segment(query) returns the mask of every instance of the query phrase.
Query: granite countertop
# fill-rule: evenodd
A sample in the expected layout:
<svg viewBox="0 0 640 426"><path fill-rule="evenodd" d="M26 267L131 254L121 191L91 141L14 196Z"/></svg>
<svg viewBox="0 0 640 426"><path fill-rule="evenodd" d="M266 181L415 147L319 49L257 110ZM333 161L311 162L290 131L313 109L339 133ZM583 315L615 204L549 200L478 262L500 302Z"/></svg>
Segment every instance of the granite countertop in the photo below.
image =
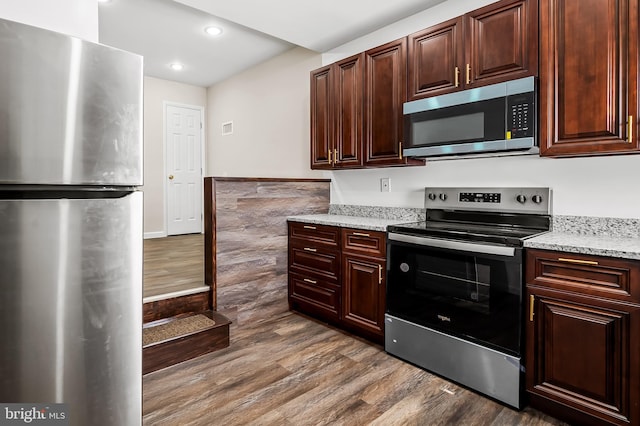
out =
<svg viewBox="0 0 640 426"><path fill-rule="evenodd" d="M640 259L640 238L636 237L608 236L600 235L585 235L553 231L524 241L525 248L533 248L566 252L573 253L631 259Z"/></svg>
<svg viewBox="0 0 640 426"><path fill-rule="evenodd" d="M525 240L524 247L573 253L640 260L640 219L631 219L573 216L554 216L552 220L553 231ZM371 230L385 232L389 225L416 222L425 220L425 213L423 209L405 208L395 208L371 206L331 205L328 214L320 214L293 216L288 217L288 221Z"/></svg>
<svg viewBox="0 0 640 426"><path fill-rule="evenodd" d="M640 259L640 219L554 215L552 219L552 232L548 233L526 240L524 244L525 248L536 248L582 254L613 257L629 259Z"/></svg>
<svg viewBox="0 0 640 426"><path fill-rule="evenodd" d="M416 220L400 219L386 219L373 217L353 216L330 214L319 214L315 215L311 215L291 216L287 218L290 221L324 225L380 231L384 232L387 230L387 226L402 223L414 222Z"/></svg>

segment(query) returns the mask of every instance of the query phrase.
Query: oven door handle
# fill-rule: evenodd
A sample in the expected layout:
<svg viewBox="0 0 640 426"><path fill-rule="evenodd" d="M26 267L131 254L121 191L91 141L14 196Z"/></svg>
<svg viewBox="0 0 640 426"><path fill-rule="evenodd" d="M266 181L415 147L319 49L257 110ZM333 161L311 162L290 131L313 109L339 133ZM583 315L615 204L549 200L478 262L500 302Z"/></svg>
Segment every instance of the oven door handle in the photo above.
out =
<svg viewBox="0 0 640 426"><path fill-rule="evenodd" d="M387 237L391 240L431 247L448 249L479 253L514 257L515 253L515 248L512 247L473 243L451 240L412 236L403 234L389 233Z"/></svg>

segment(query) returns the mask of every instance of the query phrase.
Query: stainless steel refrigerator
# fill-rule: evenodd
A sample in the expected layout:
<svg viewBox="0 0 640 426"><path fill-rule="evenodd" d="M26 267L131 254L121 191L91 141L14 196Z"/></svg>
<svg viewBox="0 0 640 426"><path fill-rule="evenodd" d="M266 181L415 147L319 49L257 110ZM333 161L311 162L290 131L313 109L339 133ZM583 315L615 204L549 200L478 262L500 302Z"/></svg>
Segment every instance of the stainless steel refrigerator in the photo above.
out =
<svg viewBox="0 0 640 426"><path fill-rule="evenodd" d="M137 55L38 28L0 19L0 403L64 403L68 409L67 420L73 425L137 425L141 423L142 378L141 367L142 281L142 156L142 58Z"/></svg>

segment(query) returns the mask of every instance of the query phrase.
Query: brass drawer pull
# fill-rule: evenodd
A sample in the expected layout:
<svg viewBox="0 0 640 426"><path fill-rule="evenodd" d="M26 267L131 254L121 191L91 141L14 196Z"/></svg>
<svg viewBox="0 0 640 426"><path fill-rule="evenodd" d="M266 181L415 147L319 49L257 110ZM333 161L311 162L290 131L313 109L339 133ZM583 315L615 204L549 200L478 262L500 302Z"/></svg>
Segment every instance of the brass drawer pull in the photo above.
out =
<svg viewBox="0 0 640 426"><path fill-rule="evenodd" d="M628 143L632 143L633 141L633 129L634 125L633 121L633 117L631 114L628 118L628 126L627 141Z"/></svg>
<svg viewBox="0 0 640 426"><path fill-rule="evenodd" d="M529 316L529 320L531 323L534 319L534 309L535 297L534 295L530 295L530 307Z"/></svg>
<svg viewBox="0 0 640 426"><path fill-rule="evenodd" d="M596 261L590 261L577 259L565 258L558 258L558 261L571 263L587 265L597 265L600 264Z"/></svg>
<svg viewBox="0 0 640 426"><path fill-rule="evenodd" d="M317 228L315 226L305 225L304 224L304 229L316 230Z"/></svg>
<svg viewBox="0 0 640 426"><path fill-rule="evenodd" d="M382 284L382 266L380 265L378 265L379 271L379 284Z"/></svg>
<svg viewBox="0 0 640 426"><path fill-rule="evenodd" d="M317 250L313 248L305 247L304 246L304 250L307 251L312 252L316 252Z"/></svg>
<svg viewBox="0 0 640 426"><path fill-rule="evenodd" d="M304 281L308 283L315 284L317 284L317 281L306 278L304 278Z"/></svg>
<svg viewBox="0 0 640 426"><path fill-rule="evenodd" d="M459 67L456 66L455 68L454 79L454 87L459 87L459 76L460 72Z"/></svg>
<svg viewBox="0 0 640 426"><path fill-rule="evenodd" d="M399 159L401 160L403 159L402 142L401 140L399 143Z"/></svg>
<svg viewBox="0 0 640 426"><path fill-rule="evenodd" d="M470 84L470 74L471 68L470 64L466 64L466 84Z"/></svg>
<svg viewBox="0 0 640 426"><path fill-rule="evenodd" d="M366 233L363 233L355 232L351 235L365 237L370 237L370 234Z"/></svg>

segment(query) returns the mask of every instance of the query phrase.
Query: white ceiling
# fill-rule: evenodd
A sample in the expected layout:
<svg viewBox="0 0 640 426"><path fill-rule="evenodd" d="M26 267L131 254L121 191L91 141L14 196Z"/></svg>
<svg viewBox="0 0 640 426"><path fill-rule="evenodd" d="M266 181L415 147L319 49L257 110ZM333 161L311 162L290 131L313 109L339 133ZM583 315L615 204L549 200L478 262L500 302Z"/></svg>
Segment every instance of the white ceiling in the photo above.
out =
<svg viewBox="0 0 640 426"><path fill-rule="evenodd" d="M296 46L300 46L319 52L324 52L444 1L440 0L331 0L315 1L293 0L112 0L108 3L99 3L99 38L102 43L140 54L145 57L145 75L206 87L214 84ZM204 34L204 28L213 25L223 28L223 34L215 38ZM171 70L168 65L174 62L182 62L185 68L178 72Z"/></svg>

